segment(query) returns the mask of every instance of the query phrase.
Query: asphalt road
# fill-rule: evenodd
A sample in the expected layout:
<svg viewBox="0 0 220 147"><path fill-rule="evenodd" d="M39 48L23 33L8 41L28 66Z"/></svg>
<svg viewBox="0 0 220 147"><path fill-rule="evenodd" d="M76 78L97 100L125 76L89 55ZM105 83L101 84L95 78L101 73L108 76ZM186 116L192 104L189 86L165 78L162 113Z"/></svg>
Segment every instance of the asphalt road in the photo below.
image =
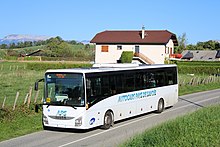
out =
<svg viewBox="0 0 220 147"><path fill-rule="evenodd" d="M202 92L194 94L187 95L179 97L179 102L171 108L167 109L163 112L161 114L151 113L143 115L130 119L125 120L117 123L113 127L108 130L104 130L97 128L84 132L74 131L76 130L66 131L58 131L60 130L52 131L42 131L34 133L2 142L0 142L0 147L37 147L41 146L48 147L78 147L82 146L97 147L108 147L117 146L121 143L127 140L136 134L140 133L147 129L151 128L166 121L191 112L209 105L220 103L220 89L214 90L206 92Z"/></svg>

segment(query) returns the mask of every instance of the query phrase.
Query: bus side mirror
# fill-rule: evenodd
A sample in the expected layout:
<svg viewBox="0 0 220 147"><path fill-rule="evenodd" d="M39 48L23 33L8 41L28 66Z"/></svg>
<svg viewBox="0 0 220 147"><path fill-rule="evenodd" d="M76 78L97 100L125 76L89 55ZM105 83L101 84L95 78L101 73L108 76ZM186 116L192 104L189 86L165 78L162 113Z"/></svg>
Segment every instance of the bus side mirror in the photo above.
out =
<svg viewBox="0 0 220 147"><path fill-rule="evenodd" d="M38 83L40 82L44 82L44 79L40 79L36 81L35 84L34 90L37 91L38 91Z"/></svg>

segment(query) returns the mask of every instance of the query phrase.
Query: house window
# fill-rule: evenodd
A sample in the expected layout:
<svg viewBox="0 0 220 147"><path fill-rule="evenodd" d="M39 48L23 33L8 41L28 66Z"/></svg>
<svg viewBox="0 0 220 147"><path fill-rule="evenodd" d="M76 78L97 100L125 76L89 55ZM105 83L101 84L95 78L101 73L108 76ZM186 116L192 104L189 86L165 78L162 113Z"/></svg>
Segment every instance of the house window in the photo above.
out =
<svg viewBox="0 0 220 147"><path fill-rule="evenodd" d="M108 52L108 46L102 46L101 51L102 52Z"/></svg>
<svg viewBox="0 0 220 147"><path fill-rule="evenodd" d="M117 50L122 50L122 45L117 45Z"/></svg>

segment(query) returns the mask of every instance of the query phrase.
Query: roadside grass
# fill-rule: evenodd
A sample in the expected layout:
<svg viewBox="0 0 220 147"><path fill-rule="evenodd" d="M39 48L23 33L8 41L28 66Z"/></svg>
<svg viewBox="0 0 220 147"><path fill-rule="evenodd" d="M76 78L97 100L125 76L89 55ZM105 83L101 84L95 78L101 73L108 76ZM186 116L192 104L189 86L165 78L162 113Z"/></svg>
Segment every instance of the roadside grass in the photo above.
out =
<svg viewBox="0 0 220 147"><path fill-rule="evenodd" d="M180 87L179 88L179 94L180 96L183 95L194 93L199 92L211 90L218 89L220 88L220 83L210 83L208 84L203 84L195 86L187 85Z"/></svg>
<svg viewBox="0 0 220 147"><path fill-rule="evenodd" d="M204 91L216 89L220 88L220 76L211 76L207 74L201 74L189 75L180 73L178 74L179 84L179 95L191 94L192 93Z"/></svg>
<svg viewBox="0 0 220 147"><path fill-rule="evenodd" d="M177 119L169 121L160 125L149 130L147 130L143 133L132 138L128 141L123 144L119 145L122 147L148 147L155 146L153 147L170 146L183 146L187 147L196 146L220 146L220 110L220 105L214 105L216 106L212 106L205 108L201 109L193 113L186 115L182 117L178 117Z"/></svg>
<svg viewBox="0 0 220 147"><path fill-rule="evenodd" d="M0 111L0 141L6 140L9 139L20 136L42 130L41 119L42 119L41 114L42 113L36 113L31 109L29 109L24 106L18 106L20 107L15 110L17 111L12 111L11 109L7 109L7 108L3 110L2 108Z"/></svg>

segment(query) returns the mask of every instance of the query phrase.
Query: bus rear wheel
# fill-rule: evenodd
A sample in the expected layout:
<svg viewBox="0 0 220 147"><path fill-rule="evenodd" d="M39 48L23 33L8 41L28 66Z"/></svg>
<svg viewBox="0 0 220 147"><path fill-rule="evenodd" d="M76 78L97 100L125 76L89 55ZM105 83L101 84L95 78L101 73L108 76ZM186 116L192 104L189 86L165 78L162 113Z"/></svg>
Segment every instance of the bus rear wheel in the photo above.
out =
<svg viewBox="0 0 220 147"><path fill-rule="evenodd" d="M158 103L158 107L156 112L159 113L163 112L164 108L164 100L161 98Z"/></svg>
<svg viewBox="0 0 220 147"><path fill-rule="evenodd" d="M111 111L107 111L105 114L104 119L104 123L102 127L101 128L106 130L107 129L108 129L112 126L113 122L113 113Z"/></svg>

